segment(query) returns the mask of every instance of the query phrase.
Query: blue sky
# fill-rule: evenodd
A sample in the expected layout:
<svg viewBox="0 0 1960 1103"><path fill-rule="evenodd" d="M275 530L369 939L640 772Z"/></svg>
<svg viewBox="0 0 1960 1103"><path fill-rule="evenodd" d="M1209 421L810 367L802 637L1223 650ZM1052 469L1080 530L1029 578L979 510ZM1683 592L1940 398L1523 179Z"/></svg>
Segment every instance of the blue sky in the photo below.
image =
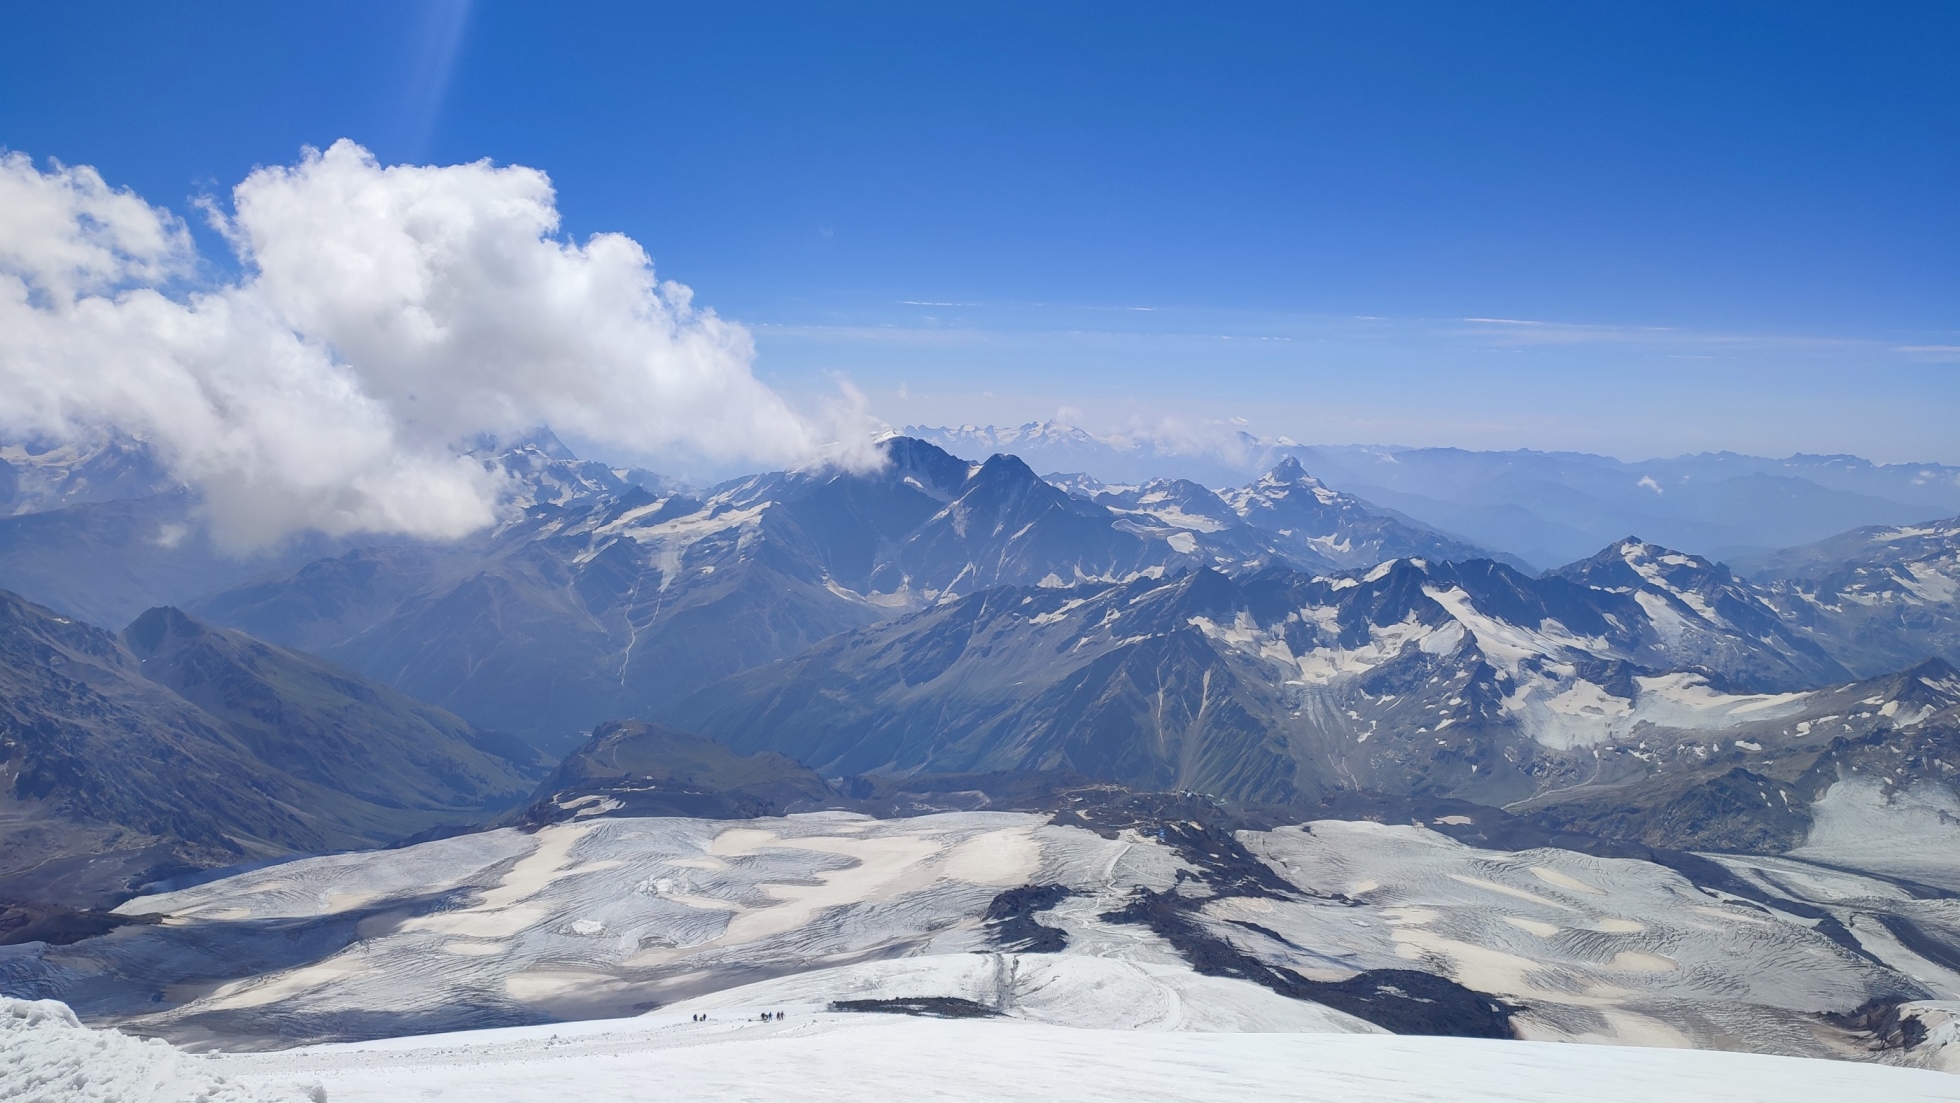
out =
<svg viewBox="0 0 1960 1103"><path fill-rule="evenodd" d="M9 5L0 15L0 146L83 165L179 211L266 165L349 136L389 161L525 163L551 173L570 234L623 230L704 302L755 330L761 375L795 397L851 378L889 422L1020 421L1064 412L1089 426L1242 417L1257 431L1317 441L1583 448L1632 457L1706 449L1855 452L1882 459L1960 460L1960 7L1949 4L1568 4L1172 5L398 4Z"/></svg>

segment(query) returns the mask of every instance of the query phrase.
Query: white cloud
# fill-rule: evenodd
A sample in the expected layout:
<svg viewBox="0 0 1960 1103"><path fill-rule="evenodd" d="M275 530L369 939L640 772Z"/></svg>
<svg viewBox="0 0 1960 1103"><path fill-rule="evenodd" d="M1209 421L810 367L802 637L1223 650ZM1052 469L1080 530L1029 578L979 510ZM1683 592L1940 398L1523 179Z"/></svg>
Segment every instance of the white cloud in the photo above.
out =
<svg viewBox="0 0 1960 1103"><path fill-rule="evenodd" d="M200 488L216 533L236 547L267 543L299 529L388 532L438 538L461 535L493 520L500 488L492 475L456 451L460 441L547 424L585 440L640 454L673 449L717 460L791 465L823 458L870 462L854 391L813 422L752 375L753 345L746 329L693 306L688 287L658 280L638 243L618 234L598 234L581 244L561 240L553 191L544 173L517 166L380 167L363 148L344 140L291 166L256 170L233 191L234 213L218 220L244 267L240 281L170 297L158 288L190 271L195 258L182 222L83 168L39 172L23 154L0 158L0 429L60 436L109 426L148 440L175 474Z"/></svg>
<svg viewBox="0 0 1960 1103"><path fill-rule="evenodd" d="M0 156L0 269L25 280L25 287L43 306L71 303L78 294L103 292L130 281L156 282L187 271L192 255L191 242L181 222L169 213L156 210L128 191L115 191L90 167L71 168L56 163L46 174L35 170L26 154L13 152Z"/></svg>

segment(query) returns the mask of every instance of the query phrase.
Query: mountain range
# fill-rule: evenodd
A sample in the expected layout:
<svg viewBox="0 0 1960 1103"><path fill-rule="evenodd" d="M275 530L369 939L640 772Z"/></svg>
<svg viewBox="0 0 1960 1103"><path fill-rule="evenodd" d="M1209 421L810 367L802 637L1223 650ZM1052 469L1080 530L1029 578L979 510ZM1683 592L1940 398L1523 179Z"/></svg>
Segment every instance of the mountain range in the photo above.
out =
<svg viewBox="0 0 1960 1103"><path fill-rule="evenodd" d="M1564 572L1536 579L1489 560L1454 564L1399 560L1329 578L1277 567L1235 578L1204 568L1171 578L1061 590L995 589L832 639L802 655L744 673L686 699L664 718L742 750L779 750L830 774L1062 769L1148 789L1196 790L1240 801L1310 802L1344 790L1465 799L1487 805L1530 806L1550 820L1594 817L1593 806L1645 785L1676 801L1708 782L1708 765L1751 771L1814 761L1833 740L1879 738L1885 754L1907 753L1942 780L1960 760L1960 676L1940 660L1864 684L1719 566L1629 540ZM1757 846L1801 837L1800 826L1712 822L1635 836L1671 846ZM1774 811L1802 822L1808 805Z"/></svg>
<svg viewBox="0 0 1960 1103"><path fill-rule="evenodd" d="M997 586L1065 587L1164 575L1201 566L1239 571L1275 564L1322 570L1383 555L1476 556L1481 549L1327 491L1290 463L1226 498L1193 484L1063 491L1010 455L972 462L900 436L883 442L884 467L870 472L820 469L759 475L695 493L637 487L539 499L492 532L449 548L367 547L217 593L193 605L199 615L290 646L310 649L483 725L517 732L558 750L605 718L653 714L722 677L797 653L837 633ZM532 450L521 454L541 472L568 463Z"/></svg>
<svg viewBox="0 0 1960 1103"><path fill-rule="evenodd" d="M347 542L321 557L287 546L271 570L138 619L106 652L129 656L172 741L247 758L221 772L324 787L335 810L319 823L255 822L220 844L203 827L154 837L208 840L173 857L204 866L289 849L371 844L524 798L545 761L638 717L748 753L777 753L828 776L1021 775L1044 771L1251 802L1303 803L1355 791L1511 806L1548 824L1680 846L1786 847L1800 840L1831 769L1868 769L1870 754L1908 754L1920 773L1943 779L1949 714L1960 533L1953 524L1868 529L1728 567L1631 537L1550 573L1327 485L1288 455L1248 483L1218 491L1174 477L1120 485L1082 474L1044 478L1010 454L968 461L918 438L889 437L873 471L824 467L751 476L703 490L577 458L547 434L483 452L519 488L499 525L451 544ZM195 503L179 488L51 506L0 522L62 539L0 546L0 575L66 579L50 589L69 597L145 558L140 527L99 528L104 511L195 519ZM471 769L398 761L373 771L408 788L373 792L356 764L373 738L387 755L421 743L489 757ZM1716 813L1739 785L1799 801L1787 815ZM184 585L246 568L184 537ZM360 695L393 694L384 714L327 720ZM21 623L78 622L72 603ZM137 577L106 605L127 604L147 591ZM125 451L101 453L111 473L130 465ZM72 477L84 499L104 479ZM561 777L560 795L591 781ZM424 785L429 768L456 784Z"/></svg>
<svg viewBox="0 0 1960 1103"><path fill-rule="evenodd" d="M0 577L40 588L0 604L0 995L61 998L89 1018L196 1043L275 1045L719 1006L745 991L847 1011L1042 1017L1104 1027L1160 1006L1250 1028L1581 1038L1938 1064L1960 980L1960 831L1959 522L1872 526L1726 564L1661 542L1617 536L1550 570L1337 484L1290 452L1235 482L1049 475L1005 452L971 460L913 436L882 440L879 466L771 471L704 488L580 459L542 434L478 450L513 489L496 525L450 544L307 538L239 561L207 541L191 492L145 479L139 450L39 451L0 530Z"/></svg>

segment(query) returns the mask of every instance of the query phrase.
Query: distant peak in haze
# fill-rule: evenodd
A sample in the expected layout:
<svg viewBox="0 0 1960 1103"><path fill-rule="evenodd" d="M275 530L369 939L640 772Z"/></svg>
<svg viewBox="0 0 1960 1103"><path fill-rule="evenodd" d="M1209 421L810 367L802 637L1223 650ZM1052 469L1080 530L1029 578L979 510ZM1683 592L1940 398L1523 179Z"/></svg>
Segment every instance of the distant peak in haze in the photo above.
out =
<svg viewBox="0 0 1960 1103"><path fill-rule="evenodd" d="M1798 454L1776 459L1727 451L1631 461L1596 454L1520 449L1493 451L1399 445L1305 445L1284 436L1258 436L1236 421L1172 422L1100 433L1056 419L1011 426L906 427L905 432L963 456L1013 452L1039 471L1071 473L1054 477L1076 492L1140 486L1157 479L1187 479L1212 488L1232 488L1263 480L1306 480L1487 547L1501 549L1541 568L1574 562L1634 530L1668 547L1716 559L1762 555L1771 549L1809 543L1861 526L1909 524L1960 513L1960 467L1928 463L1876 464L1855 456Z"/></svg>

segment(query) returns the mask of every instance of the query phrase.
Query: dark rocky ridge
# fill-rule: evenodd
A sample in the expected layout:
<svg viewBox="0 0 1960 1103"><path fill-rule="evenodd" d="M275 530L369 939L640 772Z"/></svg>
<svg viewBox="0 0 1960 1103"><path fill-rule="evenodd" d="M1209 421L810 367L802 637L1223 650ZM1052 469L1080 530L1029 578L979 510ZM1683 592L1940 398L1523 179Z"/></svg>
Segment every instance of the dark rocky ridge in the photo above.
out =
<svg viewBox="0 0 1960 1103"><path fill-rule="evenodd" d="M956 1019L997 1017L1001 1013L978 1002L958 997L935 996L885 999L867 999L832 1001L828 1006L831 1011L848 1012L898 1014L923 1017Z"/></svg>
<svg viewBox="0 0 1960 1103"><path fill-rule="evenodd" d="M284 854L372 846L440 822L474 821L522 796L540 771L535 753L469 728L459 720L311 658L198 623L173 610L157 610L132 625L131 640L147 661L115 636L0 591L0 897L3 902L85 906L115 903L148 879Z"/></svg>
<svg viewBox="0 0 1960 1103"><path fill-rule="evenodd" d="M827 806L837 793L813 772L785 756L765 752L743 757L700 737L640 721L613 721L600 725L589 740L562 761L553 776L541 784L527 807L507 820L529 828L589 815L680 816L720 819L753 818Z"/></svg>
<svg viewBox="0 0 1960 1103"><path fill-rule="evenodd" d="M1025 885L999 894L990 904L983 918L993 942L1004 951L1028 953L1055 953L1067 948L1067 937L1064 930L1038 922L1036 913L1050 909L1071 895L1071 890L1061 884Z"/></svg>
<svg viewBox="0 0 1960 1103"><path fill-rule="evenodd" d="M1141 888L1126 907L1102 916L1109 921L1144 925L1170 943L1199 974L1251 981L1290 998L1320 1003L1371 1022L1394 1033L1489 1038L1515 1038L1510 1016L1523 1008L1495 997L1469 989L1445 977L1414 970L1373 970L1336 982L1313 981L1288 968L1272 965L1240 949L1193 916L1195 900L1172 893L1159 893ZM1260 931L1263 937L1279 940L1270 931Z"/></svg>

